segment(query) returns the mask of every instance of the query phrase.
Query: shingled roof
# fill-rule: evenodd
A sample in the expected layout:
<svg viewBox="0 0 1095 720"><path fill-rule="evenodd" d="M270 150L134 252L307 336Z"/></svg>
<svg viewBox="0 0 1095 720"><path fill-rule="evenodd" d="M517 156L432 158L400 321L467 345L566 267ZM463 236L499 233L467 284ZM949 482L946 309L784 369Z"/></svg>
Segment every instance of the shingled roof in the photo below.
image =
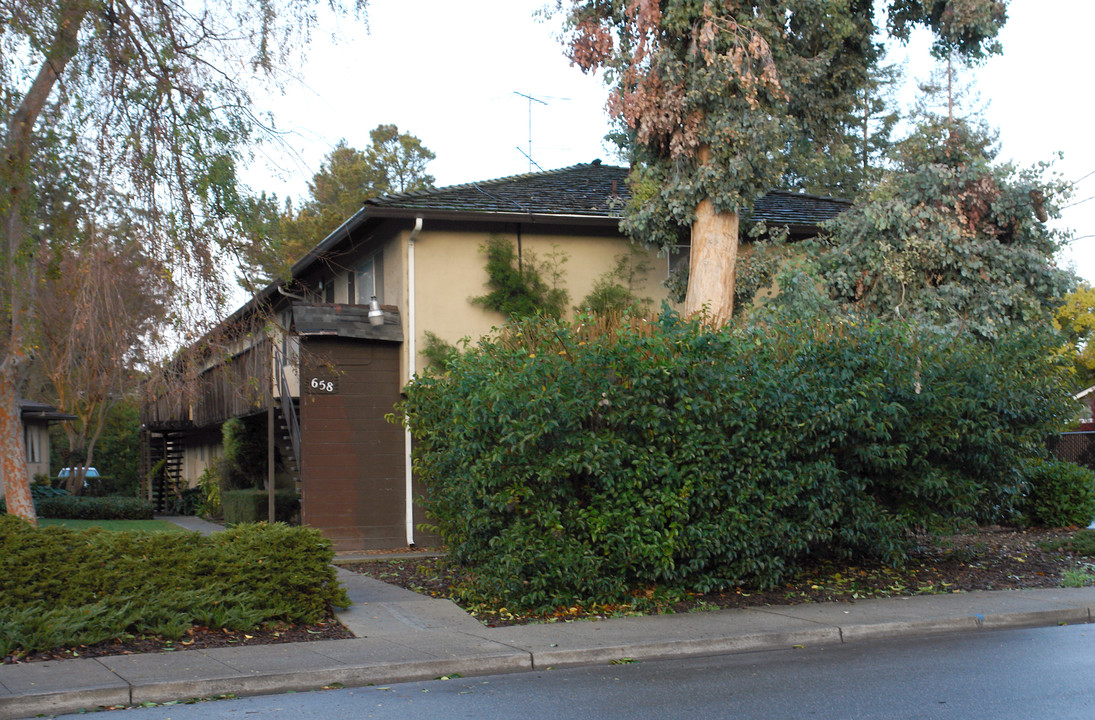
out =
<svg viewBox="0 0 1095 720"><path fill-rule="evenodd" d="M366 210L373 209L475 213L607 217L621 217L629 195L626 168L604 165L596 161L555 170L525 174L422 191L381 196L364 202Z"/></svg>
<svg viewBox="0 0 1095 720"><path fill-rule="evenodd" d="M458 215L475 214L607 218L619 218L631 196L627 181L629 168L607 165L595 161L550 171L525 174L428 190L381 196L364 202L365 211L386 215ZM781 191L773 191L756 201L751 220L795 228L815 227L819 223L837 216L852 205L846 200Z"/></svg>

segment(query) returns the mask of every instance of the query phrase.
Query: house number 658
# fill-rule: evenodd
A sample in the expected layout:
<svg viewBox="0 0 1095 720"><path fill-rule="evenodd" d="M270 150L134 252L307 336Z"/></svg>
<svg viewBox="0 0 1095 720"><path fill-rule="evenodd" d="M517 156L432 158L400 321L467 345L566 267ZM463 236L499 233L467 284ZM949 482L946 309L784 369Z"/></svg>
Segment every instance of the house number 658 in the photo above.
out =
<svg viewBox="0 0 1095 720"><path fill-rule="evenodd" d="M310 382L311 388L323 392L334 392L334 385L333 381L324 380L319 378L313 377Z"/></svg>

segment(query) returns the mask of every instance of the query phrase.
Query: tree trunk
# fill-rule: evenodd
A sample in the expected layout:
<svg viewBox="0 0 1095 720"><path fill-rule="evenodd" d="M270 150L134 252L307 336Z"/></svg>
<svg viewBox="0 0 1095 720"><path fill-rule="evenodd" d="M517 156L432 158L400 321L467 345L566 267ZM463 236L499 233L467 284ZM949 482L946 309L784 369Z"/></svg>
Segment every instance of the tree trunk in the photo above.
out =
<svg viewBox="0 0 1095 720"><path fill-rule="evenodd" d="M3 480L7 512L24 518L37 526L37 520L27 474L23 433L16 379L10 372L0 372L0 476Z"/></svg>
<svg viewBox="0 0 1095 720"><path fill-rule="evenodd" d="M4 235L0 249L4 289L0 303L4 308L7 330L0 359L0 474L3 480L8 511L37 524L27 476L23 433L18 401L24 372L29 358L27 346L34 318L35 277L33 256L37 248L27 246L24 221L25 203L29 190L28 169L32 159L33 131L57 83L77 51L79 30L91 8L91 3L74 0L63 4L52 44L47 51L35 79L11 115L0 161L0 190L4 194L5 214L0 216Z"/></svg>
<svg viewBox="0 0 1095 720"><path fill-rule="evenodd" d="M738 249L739 215L735 213L717 213L710 199L704 199L697 207L695 221L692 226L689 276L686 298L683 312L686 318L705 313L706 320L714 329L723 326L731 319L733 308L736 264Z"/></svg>

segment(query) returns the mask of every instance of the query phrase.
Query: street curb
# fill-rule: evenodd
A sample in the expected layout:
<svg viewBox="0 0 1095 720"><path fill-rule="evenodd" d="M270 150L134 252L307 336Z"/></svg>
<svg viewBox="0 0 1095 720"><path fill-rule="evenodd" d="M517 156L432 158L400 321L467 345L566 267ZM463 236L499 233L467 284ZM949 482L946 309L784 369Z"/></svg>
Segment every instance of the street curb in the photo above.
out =
<svg viewBox="0 0 1095 720"><path fill-rule="evenodd" d="M133 705L145 702L159 703L228 694L239 696L311 691L337 684L348 687L429 680L458 674L465 677L606 664L623 660L646 661L784 649L800 646L835 645L923 635L1091 623L1092 609L1083 605L1045 610L978 614L893 622L824 624L808 629L668 640L639 641L580 648L552 650L535 649L515 643L504 643L512 652L366 664L352 664L315 669L248 673L226 666L224 676L165 681L129 682L106 665L110 658L68 662L98 663L116 679L118 684L75 689L70 691L31 693L0 698L0 720L11 720L42 714L59 714L112 705ZM500 642L491 638L491 629L485 628L471 639Z"/></svg>
<svg viewBox="0 0 1095 720"><path fill-rule="evenodd" d="M919 621L908 621L875 623L867 625L850 624L841 628L842 643L847 643L867 640L974 631L982 629L983 625L975 616L967 616ZM1010 625L1003 625L1000 627L1010 627Z"/></svg>
<svg viewBox="0 0 1095 720"><path fill-rule="evenodd" d="M194 681L160 682L132 685L129 704L158 703L229 694L240 696L313 691L334 685L357 687L380 684L421 681L459 674L463 676L504 674L532 670L530 659L525 653L515 653L509 656L461 658L376 665L349 666L317 670L276 672Z"/></svg>
<svg viewBox="0 0 1095 720"><path fill-rule="evenodd" d="M5 720L33 717L39 715L52 715L90 710L99 707L130 704L130 689L127 685L113 688L83 689L76 691L64 691L0 698L0 719Z"/></svg>
<svg viewBox="0 0 1095 720"><path fill-rule="evenodd" d="M1059 625L1088 624L1092 622L1092 609L1088 607L1078 607L1074 608L1062 608L1044 611L1033 611L995 615L982 616L978 618L979 625L987 630L1010 628L1037 627Z"/></svg>
<svg viewBox="0 0 1095 720"><path fill-rule="evenodd" d="M667 641L641 642L592 648L538 651L532 653L532 669L573 667L612 663L624 660L658 660L792 648L797 645L841 644L840 629L830 627L792 632L759 633L735 636Z"/></svg>
<svg viewBox="0 0 1095 720"><path fill-rule="evenodd" d="M132 706L147 702L162 703L225 695L241 696L314 691L333 685L349 687L430 680L458 674L464 676L506 674L533 670L531 656L526 652L517 651L504 655L443 659L371 665L350 665L312 670L227 675L219 678L127 683L119 678L120 683L117 687L80 689L0 698L0 720L14 720L41 715L52 715L88 711L107 706Z"/></svg>

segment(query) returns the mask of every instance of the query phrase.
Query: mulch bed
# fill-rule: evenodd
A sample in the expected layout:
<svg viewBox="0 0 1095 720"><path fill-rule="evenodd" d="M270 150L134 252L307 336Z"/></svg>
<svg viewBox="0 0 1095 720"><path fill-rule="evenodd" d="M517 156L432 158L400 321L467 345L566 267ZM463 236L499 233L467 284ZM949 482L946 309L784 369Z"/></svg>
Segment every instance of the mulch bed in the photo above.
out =
<svg viewBox="0 0 1095 720"><path fill-rule="evenodd" d="M782 586L763 590L741 587L710 594L687 594L682 600L674 599L659 605L654 588L649 590L638 605L645 612L685 612L698 609L739 608L819 602L853 602L860 599L969 591L1059 587L1064 572L1079 569L1095 574L1095 558L1082 556L1067 549L1052 549L1070 541L1077 529L1027 529L989 527L967 534L938 538L921 537L907 567L898 570L875 563L851 564L836 560L819 561ZM454 597L453 587L465 579L460 570L448 567L443 557L361 563L343 567L435 597ZM480 607L464 607L490 627L533 622L632 614L637 608L624 605L590 610L578 607L560 608L548 615L526 616Z"/></svg>
<svg viewBox="0 0 1095 720"><path fill-rule="evenodd" d="M1065 572L1080 570L1095 579L1095 554L1081 555L1067 546L1077 529L1049 530L1036 529L982 528L975 532L941 538L918 538L918 546L906 568L896 569L869 563L852 564L835 561L819 561L784 585L771 589L735 588L718 593L685 595L659 605L654 588L646 592L641 612L684 612L697 609L738 608L818 602L854 602L859 599L968 591L1058 587ZM272 624L246 633L194 626L183 639L173 641L158 637L122 638L74 648L61 648L0 659L4 664L199 649L350 638L354 637L333 616L315 625ZM454 589L465 577L460 570L449 567L443 557L433 557L428 549L419 549L421 557L342 564L345 568L432 596L456 599ZM622 605L589 609L577 607L561 608L547 615L525 616L495 609L464 606L488 626L494 626L635 614L636 606ZM410 548L372 553L408 552Z"/></svg>
<svg viewBox="0 0 1095 720"><path fill-rule="evenodd" d="M244 632L194 626L183 638L173 641L157 636L142 636L109 640L91 645L83 645L73 648L58 648L2 658L2 664L35 662L136 654L272 644L353 638L354 636L332 616L325 621L311 625L268 624L261 628Z"/></svg>

